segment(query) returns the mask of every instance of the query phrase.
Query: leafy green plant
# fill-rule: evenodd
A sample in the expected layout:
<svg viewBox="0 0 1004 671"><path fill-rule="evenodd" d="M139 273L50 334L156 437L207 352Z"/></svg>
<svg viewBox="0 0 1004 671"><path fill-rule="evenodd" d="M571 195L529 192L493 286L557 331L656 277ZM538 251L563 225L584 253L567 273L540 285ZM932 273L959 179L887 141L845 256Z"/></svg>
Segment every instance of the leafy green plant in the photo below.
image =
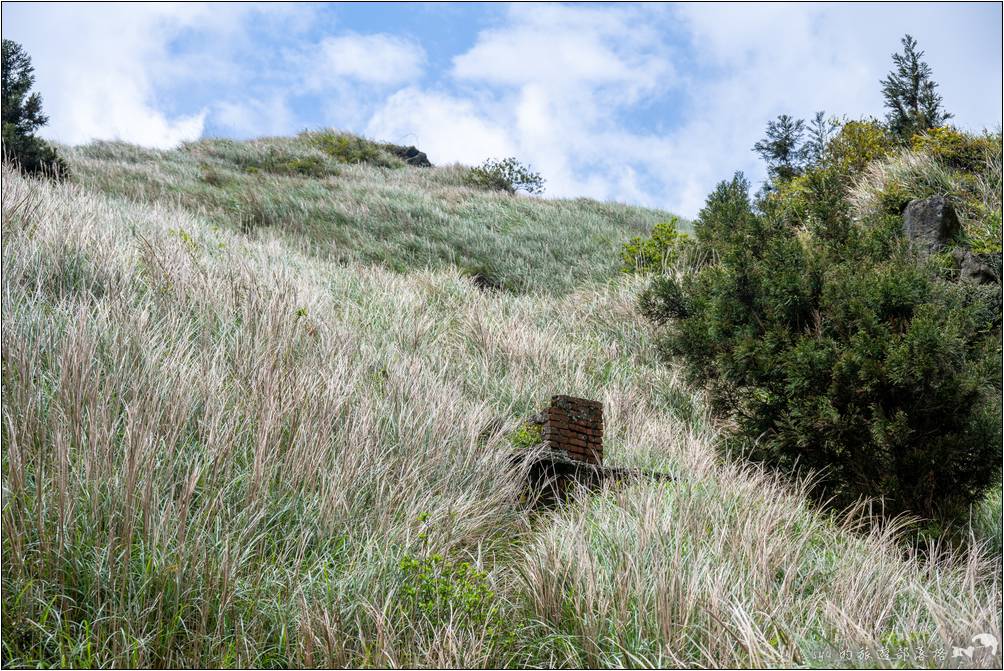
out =
<svg viewBox="0 0 1004 671"><path fill-rule="evenodd" d="M468 562L449 559L440 554L433 554L427 557L406 556L401 559L402 587L399 608L403 615L412 619L418 617L434 630L450 625L485 633L492 644L510 644L514 638L512 627L503 616L501 604L488 582L488 575Z"/></svg>
<svg viewBox="0 0 1004 671"><path fill-rule="evenodd" d="M539 173L533 172L529 167L522 164L514 157L509 157L500 160L488 159L479 166L470 169L465 179L469 185L483 189L504 191L513 194L520 190L532 195L542 194L544 190L544 180Z"/></svg>
<svg viewBox="0 0 1004 671"><path fill-rule="evenodd" d="M509 437L510 444L515 448L520 449L527 449L541 443L543 439L541 425L528 422L523 422Z"/></svg>
<svg viewBox="0 0 1004 671"><path fill-rule="evenodd" d="M690 237L677 229L679 220L676 216L668 221L656 224L648 238L637 236L624 243L621 253L621 271L627 273L640 273L663 272L675 265L690 246Z"/></svg>
<svg viewBox="0 0 1004 671"><path fill-rule="evenodd" d="M881 123L873 119L850 120L844 124L830 142L823 163L849 178L857 174L873 161L889 154L896 147L894 139Z"/></svg>

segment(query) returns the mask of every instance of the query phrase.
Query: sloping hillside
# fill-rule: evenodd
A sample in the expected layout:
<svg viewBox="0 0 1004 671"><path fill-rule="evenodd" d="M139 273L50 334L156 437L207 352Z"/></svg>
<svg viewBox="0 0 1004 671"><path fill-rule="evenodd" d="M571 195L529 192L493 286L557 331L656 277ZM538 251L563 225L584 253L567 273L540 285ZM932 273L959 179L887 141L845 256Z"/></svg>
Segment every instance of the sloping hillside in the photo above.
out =
<svg viewBox="0 0 1004 671"><path fill-rule="evenodd" d="M433 168L411 168L378 144L353 136L328 132L312 132L292 138L275 138L246 142L208 140L187 144L174 151L157 151L116 143L101 143L65 150L80 183L101 191L151 203L173 202L219 226L248 231L259 237L281 237L287 243L329 261L376 263L401 272L416 268L456 267L468 275L480 275L492 284L517 291L565 292L585 281L606 279L616 273L619 246L628 236L646 233L652 225L668 218L668 213L588 200L555 200L533 199L470 186L465 179L470 169L458 165Z"/></svg>
<svg viewBox="0 0 1004 671"><path fill-rule="evenodd" d="M461 184L462 168L427 169L348 165L313 154L334 176L281 175L239 158L266 155L268 145L204 142L169 153L98 144L68 151L75 182L58 186L3 171L3 661L5 665L142 666L780 666L870 664L942 665L976 633L999 631L1001 588L996 561L974 551L937 563L904 553L892 528L868 528L860 511L838 519L814 511L800 494L763 473L721 464L714 456L715 429L695 396L659 360L635 301L642 282L615 273L618 243L665 214L586 201L539 201L477 191ZM524 510L509 455L509 434L555 391L601 399L606 409L606 457L611 463L670 470L677 483L629 483L543 515ZM484 291L466 275L483 269L512 291ZM256 201L269 216L241 232L240 222ZM999 667L1000 655L972 661Z"/></svg>

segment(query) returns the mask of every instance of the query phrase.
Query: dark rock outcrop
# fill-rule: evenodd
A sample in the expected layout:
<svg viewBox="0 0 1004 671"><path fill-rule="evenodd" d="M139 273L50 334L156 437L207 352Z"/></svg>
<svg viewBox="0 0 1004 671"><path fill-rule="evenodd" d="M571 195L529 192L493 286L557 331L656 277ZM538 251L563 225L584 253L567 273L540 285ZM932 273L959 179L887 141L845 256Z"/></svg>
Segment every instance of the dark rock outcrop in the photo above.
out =
<svg viewBox="0 0 1004 671"><path fill-rule="evenodd" d="M419 150L414 146L387 145L387 149L400 158L409 165L415 167L433 167L425 153Z"/></svg>
<svg viewBox="0 0 1004 671"><path fill-rule="evenodd" d="M954 209L948 199L943 196L934 196L929 198L913 200L906 207L903 214L903 230L908 239L918 247L927 251L938 251L956 236L960 229L960 224Z"/></svg>

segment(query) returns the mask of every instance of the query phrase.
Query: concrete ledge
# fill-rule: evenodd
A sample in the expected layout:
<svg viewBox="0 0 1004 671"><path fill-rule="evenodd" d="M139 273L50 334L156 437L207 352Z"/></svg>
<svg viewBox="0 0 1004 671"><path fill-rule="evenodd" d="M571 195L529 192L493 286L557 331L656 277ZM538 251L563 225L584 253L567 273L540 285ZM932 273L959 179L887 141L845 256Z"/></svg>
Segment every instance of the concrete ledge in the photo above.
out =
<svg viewBox="0 0 1004 671"><path fill-rule="evenodd" d="M605 483L638 478L665 481L674 481L675 477L671 474L643 469L610 467L585 462L569 456L567 452L542 446L531 448L536 453L531 457L525 452L513 454L512 461L525 463L527 468L527 478L528 496L536 507L550 507L564 502L572 491L578 488L584 488L593 491L597 490Z"/></svg>

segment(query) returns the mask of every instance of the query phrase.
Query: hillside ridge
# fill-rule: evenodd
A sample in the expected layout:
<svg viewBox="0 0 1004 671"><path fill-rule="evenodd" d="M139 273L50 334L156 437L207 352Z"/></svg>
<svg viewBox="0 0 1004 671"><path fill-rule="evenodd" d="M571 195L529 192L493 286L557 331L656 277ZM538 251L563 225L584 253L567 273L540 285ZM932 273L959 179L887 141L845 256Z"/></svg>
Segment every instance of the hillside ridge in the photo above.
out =
<svg viewBox="0 0 1004 671"><path fill-rule="evenodd" d="M166 201L204 215L215 225L266 237L277 236L320 257L338 262L359 261L379 264L401 273L412 268L458 267L467 276L481 276L497 287L521 293L529 291L566 292L587 281L605 281L617 274L617 255L624 240L648 233L654 225L672 217L669 213L626 205L588 200L528 197L472 185L467 166L411 167L382 144L335 131L314 131L287 138L264 138L250 141L206 140L184 144L174 150L150 150L122 143L99 142L61 150L71 166L77 182L96 190L147 203Z"/></svg>

